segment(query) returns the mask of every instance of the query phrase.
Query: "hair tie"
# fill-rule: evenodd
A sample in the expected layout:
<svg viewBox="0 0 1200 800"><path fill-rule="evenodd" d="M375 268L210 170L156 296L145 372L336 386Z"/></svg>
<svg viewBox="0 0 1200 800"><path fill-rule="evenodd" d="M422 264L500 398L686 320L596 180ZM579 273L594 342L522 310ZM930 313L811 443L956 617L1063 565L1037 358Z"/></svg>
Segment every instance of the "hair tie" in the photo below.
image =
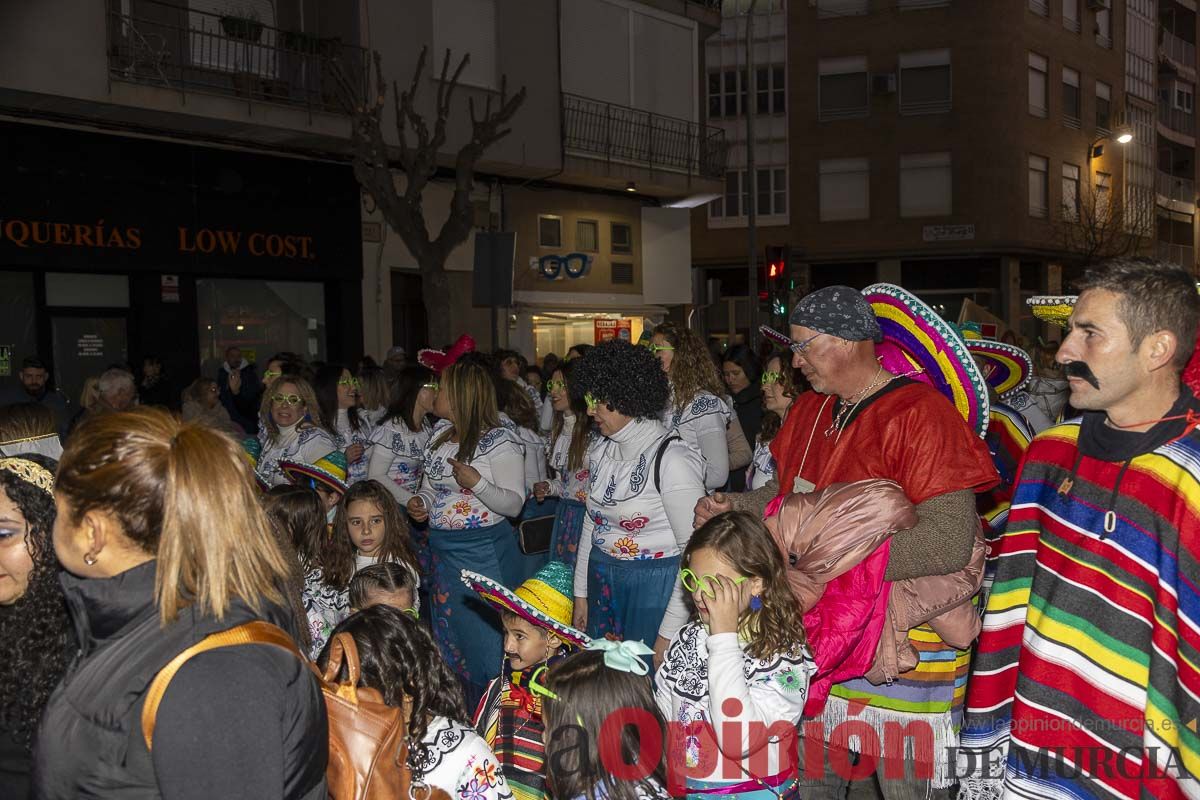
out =
<svg viewBox="0 0 1200 800"><path fill-rule="evenodd" d="M0 470L6 471L17 476L21 480L34 486L52 495L54 486L54 476L45 468L27 459L16 457L0 458Z"/></svg>
<svg viewBox="0 0 1200 800"><path fill-rule="evenodd" d="M600 651L604 653L603 659L606 667L620 671L646 676L649 672L649 667L641 657L647 655L654 656L654 650L640 641L614 641L606 639L595 639L585 646L587 650Z"/></svg>

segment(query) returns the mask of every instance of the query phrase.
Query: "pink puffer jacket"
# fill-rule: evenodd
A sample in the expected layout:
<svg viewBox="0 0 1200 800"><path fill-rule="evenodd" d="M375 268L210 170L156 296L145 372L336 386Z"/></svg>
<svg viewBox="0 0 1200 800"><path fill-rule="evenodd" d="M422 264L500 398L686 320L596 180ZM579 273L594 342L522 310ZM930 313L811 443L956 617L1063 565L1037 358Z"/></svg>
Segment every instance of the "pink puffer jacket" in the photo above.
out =
<svg viewBox="0 0 1200 800"><path fill-rule="evenodd" d="M891 534L914 527L918 520L917 512L894 481L877 479L832 485L817 493L780 496L767 507L767 524L787 562L788 582L801 610L818 671L811 683L806 715L821 713L831 685L860 676L880 685L917 666L918 655L906 632L927 622L946 643L964 650L979 633L980 619L970 601L981 585L986 548L977 518L975 544L970 564L958 573L893 582L885 580Z"/></svg>

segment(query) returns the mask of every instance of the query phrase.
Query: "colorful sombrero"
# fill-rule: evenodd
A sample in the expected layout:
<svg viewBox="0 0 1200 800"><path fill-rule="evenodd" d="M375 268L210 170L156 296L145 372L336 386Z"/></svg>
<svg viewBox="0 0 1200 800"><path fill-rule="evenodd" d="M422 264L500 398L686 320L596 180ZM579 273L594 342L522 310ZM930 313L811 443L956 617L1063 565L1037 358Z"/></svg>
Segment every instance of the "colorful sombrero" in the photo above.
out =
<svg viewBox="0 0 1200 800"><path fill-rule="evenodd" d="M879 283L867 287L862 293L876 314L884 340L875 348L885 369L898 375L920 370L913 378L930 384L951 400L973 431L982 438L986 432L989 416L989 404L986 381L962 338L954 327L915 296L902 288L891 284Z"/></svg>
<svg viewBox="0 0 1200 800"><path fill-rule="evenodd" d="M241 441L241 445L243 449L243 454L252 470L257 488L264 493L268 491L272 488L269 482L257 471L257 467L261 454L262 446L258 439L254 437L249 437Z"/></svg>
<svg viewBox="0 0 1200 800"><path fill-rule="evenodd" d="M550 561L513 592L492 579L478 573L463 570L461 576L464 583L484 599L501 609L510 611L535 625L549 630L567 643L579 647L586 646L590 638L571 626L573 611L573 571L563 562Z"/></svg>
<svg viewBox="0 0 1200 800"><path fill-rule="evenodd" d="M344 493L349 489L346 482L347 472L347 464L344 453L340 451L333 451L312 464L289 461L279 461L279 467L293 483L303 484L310 480L318 482L338 493Z"/></svg>
<svg viewBox="0 0 1200 800"><path fill-rule="evenodd" d="M993 340L972 338L968 334L966 343L969 351L978 359L984 360L982 371L986 381L999 396L1003 398L1024 388L1033 375L1033 363L1029 354L1017 346Z"/></svg>
<svg viewBox="0 0 1200 800"><path fill-rule="evenodd" d="M1062 296L1035 296L1028 299L1027 303L1031 308L1033 314L1037 319L1065 328L1078 297L1074 295L1064 295Z"/></svg>

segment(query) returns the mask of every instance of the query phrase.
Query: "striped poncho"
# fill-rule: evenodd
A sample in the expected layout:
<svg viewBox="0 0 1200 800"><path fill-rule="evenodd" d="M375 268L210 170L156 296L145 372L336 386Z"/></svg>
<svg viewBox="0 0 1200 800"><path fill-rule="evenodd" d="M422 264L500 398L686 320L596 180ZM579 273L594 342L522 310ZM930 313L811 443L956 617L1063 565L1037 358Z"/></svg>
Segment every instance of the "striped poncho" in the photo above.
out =
<svg viewBox="0 0 1200 800"><path fill-rule="evenodd" d="M1200 797L1200 783L1188 776L1200 770L1200 738L1196 733L1200 704L1200 435L1183 420L1163 421L1146 433L1130 433L1107 427L1103 413L1096 412L1041 433L1027 450L1005 533L995 549L997 571L972 669L958 765L964 798L1006 797L1091 799ZM1185 415L1197 405L1187 389L1168 416Z"/></svg>

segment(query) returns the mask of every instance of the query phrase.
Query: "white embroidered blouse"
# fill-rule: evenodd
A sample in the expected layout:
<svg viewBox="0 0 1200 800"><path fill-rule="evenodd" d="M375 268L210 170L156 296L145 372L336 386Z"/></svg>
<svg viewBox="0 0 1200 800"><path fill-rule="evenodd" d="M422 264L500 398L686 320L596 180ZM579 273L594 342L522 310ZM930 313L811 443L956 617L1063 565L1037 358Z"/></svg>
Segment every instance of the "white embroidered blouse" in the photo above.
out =
<svg viewBox="0 0 1200 800"><path fill-rule="evenodd" d="M423 453L430 440L433 428L427 420L422 420L421 430L412 431L405 421L397 419L388 419L381 422L372 434L372 447L370 453L367 477L378 481L389 489L400 505L404 506L420 488Z"/></svg>
<svg viewBox="0 0 1200 800"><path fill-rule="evenodd" d="M361 444L364 448L364 453L358 460L348 464L347 484L351 485L367 478L369 460L371 455L373 426L366 412L359 412L360 428L353 430L350 423L348 409L339 409L337 413L336 428L337 434L334 438L336 449L344 451L353 444Z"/></svg>
<svg viewBox="0 0 1200 800"><path fill-rule="evenodd" d="M510 430L502 426L483 432L470 463L480 474L480 482L472 489L465 489L457 483L448 459L455 458L460 445L448 439L436 445L449 425L438 425L435 429L423 455L421 485L418 493L429 512L430 526L435 529L454 530L489 527L499 524L507 517L517 517L523 508L525 497L525 461L523 444Z"/></svg>
<svg viewBox="0 0 1200 800"><path fill-rule="evenodd" d="M550 486L550 495L585 503L587 499L589 480L589 462L592 450L601 438L594 434L590 435L588 445L583 464L576 470L568 470L569 451L577 422L575 415L567 411L564 415L562 429L552 445L549 460L551 475L548 482ZM584 424L591 425L591 420L585 418Z"/></svg>
<svg viewBox="0 0 1200 800"><path fill-rule="evenodd" d="M746 490L751 491L761 488L776 476L777 466L775 460L770 451L770 442L761 442L757 444L750 466L746 469Z"/></svg>
<svg viewBox="0 0 1200 800"><path fill-rule="evenodd" d="M729 465L728 441L726 435L726 430L731 418L730 408L726 401L708 392L701 391L681 410L676 410L673 394L663 415L663 422L666 427L681 436L685 442L697 450L703 458L705 467L705 486L709 489L718 489L724 486L728 479Z"/></svg>
<svg viewBox="0 0 1200 800"><path fill-rule="evenodd" d="M412 754L412 762L421 770L423 783L446 791L455 800L510 800L513 796L496 757L484 739L473 728L441 717L434 717L421 740L425 751Z"/></svg>
<svg viewBox="0 0 1200 800"><path fill-rule="evenodd" d="M280 460L311 464L337 449L332 438L325 430L303 421L292 426L279 429L279 434L272 437L264 424L258 437L262 448L256 467L256 473L271 486L287 484L289 480L279 467Z"/></svg>

